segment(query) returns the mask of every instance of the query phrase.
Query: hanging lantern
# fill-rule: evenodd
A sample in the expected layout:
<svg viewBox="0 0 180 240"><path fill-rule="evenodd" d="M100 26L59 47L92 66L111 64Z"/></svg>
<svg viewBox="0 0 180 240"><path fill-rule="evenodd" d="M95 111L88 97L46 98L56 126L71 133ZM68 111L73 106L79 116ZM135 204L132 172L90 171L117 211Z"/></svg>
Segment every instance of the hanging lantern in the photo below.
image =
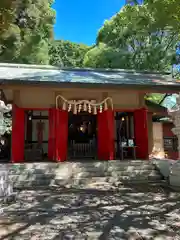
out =
<svg viewBox="0 0 180 240"><path fill-rule="evenodd" d="M39 123L38 121L36 125L37 130L37 134L38 144L40 144L41 145L43 141L43 137L44 125L44 121L43 123L40 119Z"/></svg>
<svg viewBox="0 0 180 240"><path fill-rule="evenodd" d="M98 107L94 106L94 111L93 112L95 116L97 113L97 108Z"/></svg>
<svg viewBox="0 0 180 240"><path fill-rule="evenodd" d="M63 105L62 110L66 110L66 102L63 102Z"/></svg>

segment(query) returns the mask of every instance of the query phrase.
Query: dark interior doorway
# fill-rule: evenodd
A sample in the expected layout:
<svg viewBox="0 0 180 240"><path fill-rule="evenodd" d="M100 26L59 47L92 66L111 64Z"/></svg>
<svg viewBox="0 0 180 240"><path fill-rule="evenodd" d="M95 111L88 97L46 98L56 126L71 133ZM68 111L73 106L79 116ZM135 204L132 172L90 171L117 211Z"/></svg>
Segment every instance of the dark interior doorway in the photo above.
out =
<svg viewBox="0 0 180 240"><path fill-rule="evenodd" d="M95 159L96 157L96 145L97 147L96 140L97 136L96 129L96 121L97 123L96 115L93 115L86 112L82 112L75 115L69 112L68 131L68 158L71 159Z"/></svg>
<svg viewBox="0 0 180 240"><path fill-rule="evenodd" d="M134 127L134 116L133 112L116 112L115 115L115 143L116 159L121 159L122 153L123 150L124 152L124 158L132 159L134 158L133 154L133 150L135 146L136 142L135 144ZM123 149L122 147L124 147L124 151Z"/></svg>
<svg viewBox="0 0 180 240"><path fill-rule="evenodd" d="M4 135L0 137L0 163L6 163L10 162L11 156L11 134L9 133L5 133Z"/></svg>
<svg viewBox="0 0 180 240"><path fill-rule="evenodd" d="M48 129L49 125L48 120L48 111L42 110L44 111L29 110L25 112L25 161L29 162L30 161L44 161L48 160L47 154L48 152Z"/></svg>

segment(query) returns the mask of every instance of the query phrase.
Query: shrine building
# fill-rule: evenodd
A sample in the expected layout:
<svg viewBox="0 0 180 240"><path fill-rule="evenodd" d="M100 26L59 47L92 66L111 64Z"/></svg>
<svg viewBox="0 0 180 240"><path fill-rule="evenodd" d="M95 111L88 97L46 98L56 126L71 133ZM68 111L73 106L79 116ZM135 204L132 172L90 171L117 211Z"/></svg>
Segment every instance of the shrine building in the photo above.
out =
<svg viewBox="0 0 180 240"><path fill-rule="evenodd" d="M180 83L171 77L170 73L162 74L143 72L138 72L131 70L82 69L60 69L57 67L47 66L8 64L0 63L1 99L7 103L12 103L12 124L11 147L11 163L19 163L33 161L67 161L92 159L93 160L136 159L148 159L153 147L153 117L154 113L145 100L145 94L150 93L176 93L180 91Z"/></svg>

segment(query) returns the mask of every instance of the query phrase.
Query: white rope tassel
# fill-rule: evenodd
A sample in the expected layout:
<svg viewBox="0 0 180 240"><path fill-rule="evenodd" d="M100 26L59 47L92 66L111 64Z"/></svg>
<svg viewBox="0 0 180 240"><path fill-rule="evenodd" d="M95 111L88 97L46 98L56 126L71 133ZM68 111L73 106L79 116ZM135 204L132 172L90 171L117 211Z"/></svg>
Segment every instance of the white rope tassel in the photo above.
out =
<svg viewBox="0 0 180 240"><path fill-rule="evenodd" d="M76 116L77 112L77 107L75 103L74 105L74 109L73 114L75 114Z"/></svg>
<svg viewBox="0 0 180 240"><path fill-rule="evenodd" d="M78 107L78 112L81 112L82 108L82 105L80 103Z"/></svg>
<svg viewBox="0 0 180 240"><path fill-rule="evenodd" d="M94 113L93 111L94 115L97 115L97 108L98 107L94 106Z"/></svg>
<svg viewBox="0 0 180 240"><path fill-rule="evenodd" d="M89 103L88 108L88 112L91 113L91 105Z"/></svg>
<svg viewBox="0 0 180 240"><path fill-rule="evenodd" d="M68 112L70 112L72 107L72 105L70 103L68 106Z"/></svg>
<svg viewBox="0 0 180 240"><path fill-rule="evenodd" d="M66 102L63 102L63 106L62 109L65 110L66 110Z"/></svg>
<svg viewBox="0 0 180 240"><path fill-rule="evenodd" d="M56 98L56 106L57 110L59 108L58 103L59 97L63 102L62 110L68 110L68 112L72 111L73 109L74 114L77 114L77 112L85 111L85 112L89 111L87 112L91 113L93 109L93 113L96 114L97 114L97 110L99 107L100 112L102 112L104 107L105 112L108 108L109 106L113 111L113 102L111 97L108 97L102 101L98 103L97 103L93 101L87 100L68 100L63 97L64 96L58 95Z"/></svg>
<svg viewBox="0 0 180 240"><path fill-rule="evenodd" d="M84 102L83 110L86 112L87 112L87 104Z"/></svg>
<svg viewBox="0 0 180 240"><path fill-rule="evenodd" d="M108 108L107 102L105 100L104 107L105 112Z"/></svg>

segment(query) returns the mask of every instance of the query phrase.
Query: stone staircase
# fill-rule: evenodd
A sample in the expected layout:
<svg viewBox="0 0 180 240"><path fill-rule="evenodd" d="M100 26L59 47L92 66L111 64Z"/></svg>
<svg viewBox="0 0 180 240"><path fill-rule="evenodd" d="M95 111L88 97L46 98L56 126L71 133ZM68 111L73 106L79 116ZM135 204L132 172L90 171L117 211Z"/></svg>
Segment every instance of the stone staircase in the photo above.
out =
<svg viewBox="0 0 180 240"><path fill-rule="evenodd" d="M19 187L43 186L57 185L66 186L82 186L87 187L94 186L100 184L117 184L125 181L142 182L155 182L160 181L162 177L151 161L143 161L135 160L133 161L104 161L72 162L54 163L50 162L42 163L32 163L12 164L8 164L10 179L13 181L14 187L21 188Z"/></svg>

